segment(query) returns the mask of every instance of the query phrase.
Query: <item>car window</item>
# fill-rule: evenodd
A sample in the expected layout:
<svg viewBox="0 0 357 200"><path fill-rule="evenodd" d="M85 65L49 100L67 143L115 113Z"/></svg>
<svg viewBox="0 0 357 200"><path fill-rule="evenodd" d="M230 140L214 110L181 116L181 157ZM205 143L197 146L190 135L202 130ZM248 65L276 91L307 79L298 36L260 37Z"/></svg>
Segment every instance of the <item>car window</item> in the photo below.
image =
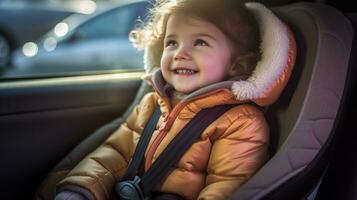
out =
<svg viewBox="0 0 357 200"><path fill-rule="evenodd" d="M137 10L135 6L126 6L126 7L115 9L96 18L90 21L79 28L78 32L84 35L85 38L88 39L99 37L127 37L130 27L131 21L133 21L135 16L133 15L137 15L136 10Z"/></svg>
<svg viewBox="0 0 357 200"><path fill-rule="evenodd" d="M94 13L88 14L78 13L72 12L65 15L61 18L51 18L52 12L50 11L40 17L36 14L36 20L28 24L30 27L17 26L14 21L14 29L8 29L8 31L17 30L11 39L0 32L0 46L9 49L7 52L0 53L0 78L17 78L63 76L109 73L121 71L143 71L143 52L139 51L133 47L128 38L129 33L135 25L138 18L145 20L148 11L151 4L144 0L135 0L136 3L124 2L107 5L106 3L105 8L98 5L97 9ZM19 40L29 31L36 31L34 27L41 26L42 19L46 19L48 32L41 32L36 29L37 38L27 41ZM18 37L19 43L11 41ZM27 15L29 19L31 22L31 15ZM50 29L48 23L52 24ZM58 9L55 14L58 16ZM27 11L28 14L33 11Z"/></svg>

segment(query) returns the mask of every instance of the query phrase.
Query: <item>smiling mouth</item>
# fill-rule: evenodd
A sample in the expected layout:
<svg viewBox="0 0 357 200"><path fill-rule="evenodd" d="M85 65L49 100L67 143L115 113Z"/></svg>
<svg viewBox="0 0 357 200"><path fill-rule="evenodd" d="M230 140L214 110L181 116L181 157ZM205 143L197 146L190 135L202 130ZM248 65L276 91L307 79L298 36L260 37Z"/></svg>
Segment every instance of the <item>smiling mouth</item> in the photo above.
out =
<svg viewBox="0 0 357 200"><path fill-rule="evenodd" d="M181 75L192 75L198 72L198 71L190 69L180 68L179 69L175 69L172 71L176 74Z"/></svg>

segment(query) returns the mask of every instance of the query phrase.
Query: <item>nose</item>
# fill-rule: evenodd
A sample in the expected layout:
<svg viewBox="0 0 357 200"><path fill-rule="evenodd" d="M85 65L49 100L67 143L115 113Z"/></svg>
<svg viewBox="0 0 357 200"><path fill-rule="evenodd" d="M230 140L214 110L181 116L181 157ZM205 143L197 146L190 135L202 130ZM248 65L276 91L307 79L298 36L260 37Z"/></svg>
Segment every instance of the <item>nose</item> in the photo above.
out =
<svg viewBox="0 0 357 200"><path fill-rule="evenodd" d="M178 49L177 50L177 51L174 56L174 60L187 60L191 59L191 53L189 49L187 48L189 47L182 46Z"/></svg>

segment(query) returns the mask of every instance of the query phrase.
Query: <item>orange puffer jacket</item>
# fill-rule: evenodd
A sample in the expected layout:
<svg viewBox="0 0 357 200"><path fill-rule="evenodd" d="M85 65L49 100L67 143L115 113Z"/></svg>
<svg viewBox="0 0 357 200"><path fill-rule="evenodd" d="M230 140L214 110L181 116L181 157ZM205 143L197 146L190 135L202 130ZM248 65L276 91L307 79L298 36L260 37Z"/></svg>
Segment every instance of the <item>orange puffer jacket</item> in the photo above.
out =
<svg viewBox="0 0 357 200"><path fill-rule="evenodd" d="M221 116L202 132L201 139L194 143L180 160L176 168L172 170L166 179L156 187L155 191L174 193L178 194L187 199L210 199L214 200L227 199L264 164L268 157L268 127L261 111L252 102L263 107L271 104L279 97L289 78L295 61L296 51L296 46L294 38L287 26L282 22L268 9L258 3L250 3L246 5L253 13L259 22L262 41L261 46L262 56L251 76L245 80L230 80L213 84L195 91L173 106L165 93L165 84L160 71L152 68L159 65L163 45L161 40L153 41L145 50L145 66L150 75L146 76L157 92L147 94L117 131L100 146L77 165L57 187L60 188L69 185L80 186L90 191L95 198L100 200L109 198L114 184L123 176L126 171L142 132L156 105L160 106L162 114L146 152L144 170L148 169L175 136L201 109L223 104L238 104Z"/></svg>
<svg viewBox="0 0 357 200"><path fill-rule="evenodd" d="M200 140L194 143L181 159L177 166L156 190L162 192L176 193L187 199L227 199L234 191L260 168L268 158L268 126L261 111L256 106L249 104L241 104L231 109L221 116L202 133ZM145 156L145 169L147 170L174 137L201 109L221 104L242 103L237 101L231 91L227 89L219 89L180 103L172 109L166 98L161 98L155 93L147 94L142 101L134 110L123 125L101 146L80 163L61 184L72 184L79 185L90 190L97 199L108 199L115 182L123 176L131 159L143 128L150 117L156 105L159 104L163 113L151 140Z"/></svg>

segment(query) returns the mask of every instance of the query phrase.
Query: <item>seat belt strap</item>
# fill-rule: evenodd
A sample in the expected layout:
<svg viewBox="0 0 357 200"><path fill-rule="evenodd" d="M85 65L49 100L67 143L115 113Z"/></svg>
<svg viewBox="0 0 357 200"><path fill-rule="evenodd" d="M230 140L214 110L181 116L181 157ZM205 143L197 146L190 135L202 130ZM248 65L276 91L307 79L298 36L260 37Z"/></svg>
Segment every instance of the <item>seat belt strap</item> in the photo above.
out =
<svg viewBox="0 0 357 200"><path fill-rule="evenodd" d="M128 169L126 173L123 177L122 180L132 180L138 173L139 168L143 158L148 145L152 135L155 130L156 126L161 115L160 106L157 105L149 121L146 125L138 143L134 153L133 158L129 165Z"/></svg>
<svg viewBox="0 0 357 200"><path fill-rule="evenodd" d="M143 176L142 176L140 185L144 196L148 196L154 187L160 182L167 176L169 172L178 162L186 151L191 147L193 143L199 139L203 131L214 121L220 116L235 105L220 105L213 107L204 109L199 112L178 134L169 144L153 164Z"/></svg>
<svg viewBox="0 0 357 200"><path fill-rule="evenodd" d="M154 132L158 119L161 115L159 106L156 107L154 113L145 128L135 151L132 162L131 162L125 175L115 186L115 190L119 198L119 199L134 200L139 200L148 199L150 193L154 187L166 177L171 169L176 165L183 155L201 135L204 130L214 121L225 112L236 105L219 105L214 107L203 109L186 125L168 145L149 169L144 174L141 179L137 176L139 167L142 161L146 149L153 132Z"/></svg>

